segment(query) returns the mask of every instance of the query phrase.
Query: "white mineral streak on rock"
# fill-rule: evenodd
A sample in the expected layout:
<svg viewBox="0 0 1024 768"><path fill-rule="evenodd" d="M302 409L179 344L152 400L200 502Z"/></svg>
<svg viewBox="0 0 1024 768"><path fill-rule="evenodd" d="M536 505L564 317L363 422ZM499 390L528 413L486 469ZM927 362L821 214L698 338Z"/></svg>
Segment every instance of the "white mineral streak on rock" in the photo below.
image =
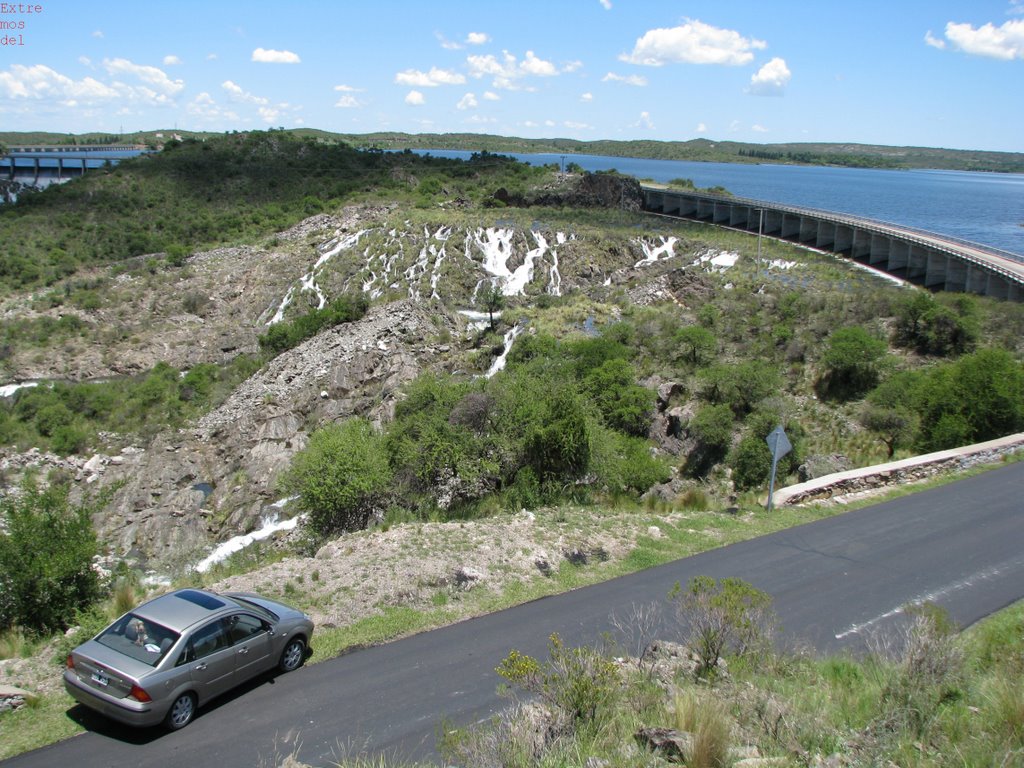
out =
<svg viewBox="0 0 1024 768"><path fill-rule="evenodd" d="M25 388L29 388L38 386L38 382L26 382L22 383L17 383L0 386L0 397L11 397L20 389Z"/></svg>
<svg viewBox="0 0 1024 768"><path fill-rule="evenodd" d="M710 265L712 271L724 272L735 265L739 258L739 254L735 252L716 252L712 251L701 256L693 262L692 266L705 265Z"/></svg>
<svg viewBox="0 0 1024 768"><path fill-rule="evenodd" d="M446 257L446 248L445 244L451 235L451 227L440 227L434 235L434 239L441 241L442 245L436 252L436 256L432 270L430 281L432 299L440 299L437 289L437 285L441 274L440 269L441 264Z"/></svg>
<svg viewBox="0 0 1024 768"><path fill-rule="evenodd" d="M558 253L557 249L553 248L551 249L552 265L549 272L549 284L547 288L547 293L554 296L561 296L560 286L561 284L561 278L559 270ZM556 244L560 246L567 242L566 234L559 232L556 235Z"/></svg>
<svg viewBox="0 0 1024 768"><path fill-rule="evenodd" d="M517 336L521 334L525 326L516 325L504 334L504 347L502 353L494 361L484 376L484 378L490 378L500 371L504 369L507 361L507 357Z"/></svg>
<svg viewBox="0 0 1024 768"><path fill-rule="evenodd" d="M490 323L490 317L487 312L483 312L471 310L458 310L458 313L466 317L469 321L467 327L473 330L482 330L488 327ZM501 318L501 312L497 311L493 313L495 318Z"/></svg>
<svg viewBox="0 0 1024 768"><path fill-rule="evenodd" d="M323 250L311 270L300 278L299 287L301 291L310 291L316 294L318 298L318 310L326 305L327 298L316 282L317 275L324 265L337 254L356 245L361 237L370 230L360 230L360 231L329 241L325 245ZM294 296L294 284L289 289L272 318L266 325L270 326L282 321L285 309L289 306Z"/></svg>
<svg viewBox="0 0 1024 768"><path fill-rule="evenodd" d="M202 573L208 571L212 566L226 559L230 556L257 541L266 539L278 532L294 529L300 521L301 515L283 521L279 520L279 516L276 512L263 519L262 528L247 534L234 537L220 544L205 558L195 565L195 571ZM290 497L280 500L271 506L279 510L297 497Z"/></svg>
<svg viewBox="0 0 1024 768"><path fill-rule="evenodd" d="M482 268L493 277L498 279L498 284L504 284L513 276L506 263L512 255L512 241L514 234L514 230L505 228L489 228L485 229L477 229L473 234L473 241L483 256Z"/></svg>
<svg viewBox="0 0 1024 768"><path fill-rule="evenodd" d="M636 268L652 264L658 261L660 256L662 260L671 258L675 256L674 250L674 246L677 241L677 237L671 236L667 238L663 237L659 238L661 242L660 244L648 243L645 239L641 238L636 241L642 248L645 258L637 262L634 266Z"/></svg>

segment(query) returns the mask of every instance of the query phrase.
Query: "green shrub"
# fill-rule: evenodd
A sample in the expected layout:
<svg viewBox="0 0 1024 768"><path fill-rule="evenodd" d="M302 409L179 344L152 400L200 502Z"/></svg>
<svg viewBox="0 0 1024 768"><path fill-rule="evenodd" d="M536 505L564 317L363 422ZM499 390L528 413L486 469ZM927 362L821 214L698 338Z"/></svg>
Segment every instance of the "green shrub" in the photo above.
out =
<svg viewBox="0 0 1024 768"><path fill-rule="evenodd" d="M41 490L34 483L26 482L18 493L7 494L0 498L0 514L7 527L0 535L0 630L16 625L41 633L65 630L78 610L83 610L98 598L100 593L99 578L91 563L99 550L91 522L92 508L85 506L73 507L68 500L68 487L55 485Z"/></svg>
<svg viewBox="0 0 1024 768"><path fill-rule="evenodd" d="M558 634L551 634L548 645L548 660L544 662L512 650L496 669L498 674L530 695L538 698L574 725L592 723L603 709L615 700L619 686L619 676L616 665L591 648L566 648Z"/></svg>
<svg viewBox="0 0 1024 768"><path fill-rule="evenodd" d="M817 387L820 396L843 400L858 399L877 385L879 378L879 364L886 351L885 342L873 336L863 327L848 327L838 329L830 336L827 349L822 358L824 369Z"/></svg>
<svg viewBox="0 0 1024 768"><path fill-rule="evenodd" d="M687 644L698 657L698 665L695 671L698 677L706 677L715 674L719 661L725 653L730 652L740 655L762 650L765 642L769 640L774 623L770 596L738 578L726 578L718 580L708 576L697 576L684 589L677 583L669 596L683 625L687 627Z"/></svg>
<svg viewBox="0 0 1024 768"><path fill-rule="evenodd" d="M307 525L317 534L323 536L343 531L357 530L365 527L371 513L378 507L383 508L383 500L390 487L392 476L382 438L374 430L372 425L363 419L353 418L339 424L328 425L314 432L307 447L298 453L283 478L283 486L287 492L297 494L302 508L308 512Z"/></svg>

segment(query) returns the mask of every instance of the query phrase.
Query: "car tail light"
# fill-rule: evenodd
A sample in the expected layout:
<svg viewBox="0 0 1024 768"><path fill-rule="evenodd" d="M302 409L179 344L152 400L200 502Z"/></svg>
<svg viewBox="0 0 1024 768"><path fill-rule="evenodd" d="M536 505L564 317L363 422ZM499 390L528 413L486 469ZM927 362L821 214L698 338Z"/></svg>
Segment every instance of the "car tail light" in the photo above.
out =
<svg viewBox="0 0 1024 768"><path fill-rule="evenodd" d="M133 684L129 693L128 697L136 700L142 703L146 703L151 701L151 698L147 692L136 684Z"/></svg>
<svg viewBox="0 0 1024 768"><path fill-rule="evenodd" d="M72 670L75 668L72 654L68 654L66 658L66 668Z"/></svg>

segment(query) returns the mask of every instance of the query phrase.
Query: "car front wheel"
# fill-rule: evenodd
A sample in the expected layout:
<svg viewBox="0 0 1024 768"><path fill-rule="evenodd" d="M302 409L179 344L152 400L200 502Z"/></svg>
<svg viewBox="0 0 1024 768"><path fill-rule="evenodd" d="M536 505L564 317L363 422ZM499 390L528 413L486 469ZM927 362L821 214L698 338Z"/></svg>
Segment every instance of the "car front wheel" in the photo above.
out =
<svg viewBox="0 0 1024 768"><path fill-rule="evenodd" d="M280 671L285 672L291 672L301 667L305 659L305 642L300 638L294 638L289 640L282 652L279 664Z"/></svg>
<svg viewBox="0 0 1024 768"><path fill-rule="evenodd" d="M170 730L178 730L188 725L193 719L196 709L196 699L193 693L185 693L178 697L173 703L166 716L165 723Z"/></svg>

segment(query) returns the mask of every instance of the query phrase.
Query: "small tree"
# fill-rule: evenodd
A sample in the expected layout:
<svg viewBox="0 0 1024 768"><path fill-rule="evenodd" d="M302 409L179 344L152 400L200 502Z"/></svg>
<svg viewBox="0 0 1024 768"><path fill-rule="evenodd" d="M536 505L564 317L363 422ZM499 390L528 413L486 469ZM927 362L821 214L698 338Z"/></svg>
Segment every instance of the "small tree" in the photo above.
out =
<svg viewBox="0 0 1024 768"><path fill-rule="evenodd" d="M714 334L706 328L699 325L681 327L673 336L673 342L683 359L695 366L702 365L713 359L717 349L717 340Z"/></svg>
<svg viewBox="0 0 1024 768"><path fill-rule="evenodd" d="M494 317L495 313L500 312L505 306L506 301L505 296L500 286L495 283L491 283L485 291L482 297L483 305L489 316L489 322L491 331L495 331L496 327Z"/></svg>
<svg viewBox="0 0 1024 768"><path fill-rule="evenodd" d="M768 638L774 623L774 616L771 610L771 597L744 581L736 578L725 578L717 581L709 576L698 576L691 581L685 590L677 583L669 596L681 621L687 628L687 644L698 657L697 677L705 677L714 674L720 659L727 651L741 655L757 648Z"/></svg>
<svg viewBox="0 0 1024 768"><path fill-rule="evenodd" d="M282 480L286 490L299 495L301 505L308 513L308 524L319 536L364 528L376 504L390 487L392 475L383 441L367 420L354 418L339 424L326 426L313 434L308 446L294 457L290 468Z"/></svg>
<svg viewBox="0 0 1024 768"><path fill-rule="evenodd" d="M886 351L885 342L872 336L867 330L861 327L846 327L835 331L829 339L829 345L823 357L824 371L818 387L820 394L846 400L858 398L877 385L879 377L879 364Z"/></svg>
<svg viewBox="0 0 1024 768"><path fill-rule="evenodd" d="M71 506L67 486L54 486L41 490L33 482L26 482L17 493L9 493L0 499L0 516L6 527L0 534L0 630L16 625L41 633L60 631L71 625L77 611L87 609L100 595L99 577L92 567L94 557L98 554L98 545L91 521L92 508L88 506Z"/></svg>
<svg viewBox="0 0 1024 768"><path fill-rule="evenodd" d="M897 448L904 447L911 445L918 431L920 420L918 416L910 410L899 407L889 407L868 403L860 415L860 423L867 429L876 434L886 446L888 451L888 458L892 459Z"/></svg>

